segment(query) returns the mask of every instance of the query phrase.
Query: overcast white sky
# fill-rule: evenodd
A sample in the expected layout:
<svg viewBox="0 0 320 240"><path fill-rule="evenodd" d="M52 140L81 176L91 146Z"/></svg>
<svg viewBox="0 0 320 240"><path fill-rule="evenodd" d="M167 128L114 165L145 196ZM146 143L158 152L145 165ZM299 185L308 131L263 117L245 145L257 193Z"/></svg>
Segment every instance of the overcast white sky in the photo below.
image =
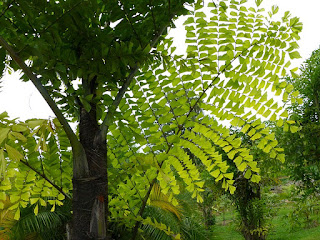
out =
<svg viewBox="0 0 320 240"><path fill-rule="evenodd" d="M7 111L12 119L18 117L23 120L31 118L48 118L48 116L54 116L44 101L31 83L24 83L20 81L17 72L9 76L5 75L2 80L0 92L0 112ZM320 45L320 32L318 27L320 22L320 16L319 12L320 6L320 0L264 0L262 6L266 8L266 10L271 9L271 5L278 5L280 9L279 12L282 16L285 11L290 11L293 16L298 16L303 23L303 30L301 34L300 47L299 51L302 57L299 61L295 63L298 67L303 61L309 57L313 50L317 49ZM176 36L184 34L183 29L178 29L174 31L174 35Z"/></svg>

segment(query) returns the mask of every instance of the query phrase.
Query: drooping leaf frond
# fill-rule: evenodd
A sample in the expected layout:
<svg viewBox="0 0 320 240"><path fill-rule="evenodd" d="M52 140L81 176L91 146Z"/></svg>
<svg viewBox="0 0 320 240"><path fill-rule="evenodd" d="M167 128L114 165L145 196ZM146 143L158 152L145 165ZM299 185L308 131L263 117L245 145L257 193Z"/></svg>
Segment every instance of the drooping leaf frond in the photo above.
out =
<svg viewBox="0 0 320 240"><path fill-rule="evenodd" d="M265 18L264 9L248 7L244 2L222 0L217 3L210 3L206 8L197 0L190 8L190 14L184 24L186 31L186 55L175 55L172 39L165 39L153 50L162 61L156 61L142 67L139 72L130 62L119 61L109 67L111 82L106 85L99 83L99 90L107 88L108 93L98 105L99 119L103 119L105 109L117 94L115 90L119 79L123 80L127 77L128 69L134 68L137 73L123 98L112 116L107 137L109 185L109 204L110 218L125 224L127 228L135 228L137 221L161 230L173 237L178 239L180 235L171 230L168 226L149 217L143 219L145 207L154 198L156 182L161 187L156 190L159 196L166 196L171 205L165 205L168 210L178 205L177 197L184 188L199 202L203 201L201 194L205 182L201 177L201 171L205 171L216 179L227 192L234 193L234 177L227 162L222 158L221 149L245 177L253 182L260 182L259 168L249 149L242 144L241 139L230 133L228 125L232 125L248 136L257 146L273 158L283 161L282 149L277 147L277 141L260 119L268 119L285 125L282 119L288 115L270 93L271 92L283 100L299 101L292 86L280 78L289 74L290 58L296 58L300 56L296 50L301 26L297 18L290 18L287 13L280 21L272 21L273 11ZM14 219L19 219L21 207L32 205L35 215L39 214L40 207L50 203L53 211L72 190L72 155L66 135L56 120L32 120L25 122L10 121L4 113L0 117L0 191L10 196L11 210L15 211ZM58 71L64 78L83 77L86 70L78 72L78 68L70 65L69 74L64 68ZM90 111L93 94L78 99L86 111ZM59 102L71 117L78 110L71 106L76 99L72 97L69 104ZM125 48L130 48L130 44L121 44L110 39L115 46L115 56ZM43 66L44 83L49 85L51 73ZM53 91L54 98L63 99L63 94L71 94L76 90L68 89L62 94ZM59 89L61 83L56 75L52 80ZM206 169L198 168L194 158L202 162ZM102 66L107 67L107 63L104 58ZM122 36L121 30L117 29L117 33ZM65 29L59 22L58 27ZM118 7L124 10L126 6ZM133 59L136 59L132 50Z"/></svg>
<svg viewBox="0 0 320 240"><path fill-rule="evenodd" d="M118 187L114 184L110 187L114 193L110 208L115 217L130 212L135 216L144 208L154 183L153 178L158 180L162 192L169 196L170 201L177 204L175 196L181 191L178 181L182 180L188 190L199 202L203 201L201 195L204 182L200 177L200 171L188 152L190 152L200 160L208 173L221 183L223 188L233 193L235 191L233 175L218 149L222 149L242 174L253 182L260 182L259 168L249 149L241 145L241 139L230 133L229 125L236 127L273 158L283 161L282 149L277 147L277 142L262 120L267 119L281 122L287 113L271 94L280 95L278 99L298 101L291 85L280 78L290 73L287 69L290 65L289 59L299 57L295 50L301 25L297 18L289 18L287 14L280 22L271 21L274 13L270 13L270 18L263 16L263 9L249 7L237 1L219 1L218 5L210 3L207 9L197 2L184 24L187 32L187 54L183 56L175 55L171 40L164 40L157 50L161 52L164 62L145 67L135 79L126 98L120 102L115 125L110 128L109 140L109 158L112 175L116 174L117 169L130 174L118 177ZM125 191L132 194L120 197L116 193ZM150 183L149 190L144 185ZM126 206L124 211L118 206ZM202 109L201 113L195 109Z"/></svg>

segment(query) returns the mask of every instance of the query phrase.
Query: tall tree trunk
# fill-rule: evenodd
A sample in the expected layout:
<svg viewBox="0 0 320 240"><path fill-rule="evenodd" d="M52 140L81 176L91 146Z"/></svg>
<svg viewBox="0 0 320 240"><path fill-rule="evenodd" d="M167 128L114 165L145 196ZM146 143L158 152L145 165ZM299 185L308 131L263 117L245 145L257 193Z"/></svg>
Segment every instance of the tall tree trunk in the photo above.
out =
<svg viewBox="0 0 320 240"><path fill-rule="evenodd" d="M261 194L260 185L258 184L251 183L246 179L242 176L237 179L235 184L237 188L234 197L237 210L239 213L241 222L240 231L246 240L265 240L267 236L256 231L264 227L264 220L265 216L258 216L255 209L260 207L259 212L263 212L260 205L254 206L256 200L261 200Z"/></svg>
<svg viewBox="0 0 320 240"><path fill-rule="evenodd" d="M80 124L79 123L80 142L84 149L88 163L89 173L89 177L73 177L73 223L72 240L76 240L99 239L103 240L108 239L106 231L107 227L107 220L106 213L108 212L107 193L108 189L107 185L107 164L106 160L107 152L106 143L105 139L98 139L100 129L96 117L96 106L92 105L91 111L87 112L84 108L81 109Z"/></svg>

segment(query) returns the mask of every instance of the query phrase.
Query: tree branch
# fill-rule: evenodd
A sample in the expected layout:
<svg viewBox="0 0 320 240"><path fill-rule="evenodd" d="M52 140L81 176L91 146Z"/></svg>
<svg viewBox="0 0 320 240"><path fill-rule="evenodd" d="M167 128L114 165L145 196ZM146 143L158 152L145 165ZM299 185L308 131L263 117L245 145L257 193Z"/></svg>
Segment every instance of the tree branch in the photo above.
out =
<svg viewBox="0 0 320 240"><path fill-rule="evenodd" d="M56 20L51 23L45 28L40 32L40 34L45 32L56 23L61 19L62 19L62 17L69 13L73 10L78 6L84 2L84 0L81 1L77 3L69 9L61 14Z"/></svg>
<svg viewBox="0 0 320 240"><path fill-rule="evenodd" d="M187 115L187 119L194 110L196 106L204 95L208 89L210 89L215 83L215 79L217 79L220 75L220 74L224 72L227 67L231 65L231 63L240 57L247 49L244 49L240 54L235 57L234 58L222 71L217 74L217 75L208 87L202 92L197 100L191 108L190 106L190 109ZM142 216L143 213L150 195L151 193L151 191L156 180L156 178L155 177L150 185L148 190L142 203L142 205L139 211L139 215ZM137 235L139 226L140 226L140 222L137 221L133 230L132 240L135 240ZM168 149L167 149L166 153L167 155L173 145L168 145ZM178 135L181 132L182 128L179 128L179 129L176 134ZM164 161L158 165L161 170L162 164L163 166ZM251 45L248 49L257 44L256 42L255 44ZM157 176L159 172L159 170L158 169L157 172Z"/></svg>
<svg viewBox="0 0 320 240"><path fill-rule="evenodd" d="M13 0L8 4L7 9L6 7L0 15L0 18L3 16L10 7L15 1L16 0Z"/></svg>
<svg viewBox="0 0 320 240"><path fill-rule="evenodd" d="M143 216L142 215L145 209L146 205L151 193L153 187L156 182L156 178L154 178L151 183L149 187L148 191L145 196L143 200L142 205L139 211L139 216ZM137 221L133 229L132 234L132 240L135 240L137 236L138 230L140 226L140 222L138 221ZM167 25L163 28L161 30L156 36L152 46L153 47L159 39L160 37L163 33L170 23L171 22L169 21L168 25ZM170 16L170 20L173 18L174 15L173 14ZM162 165L161 163L160 167L160 169ZM157 173L158 175L158 171L159 171L158 169Z"/></svg>
<svg viewBox="0 0 320 240"><path fill-rule="evenodd" d="M133 68L131 72L122 86L119 90L112 104L109 108L106 116L104 119L100 129L100 138L106 138L106 136L108 129L112 122L113 117L116 110L119 105L121 100L132 81L135 75L139 69L139 63L137 63ZM152 49L156 44L163 33L167 28L169 24L169 23L161 29L160 30L155 36L150 45ZM173 16L174 15L172 15L171 20Z"/></svg>
<svg viewBox="0 0 320 240"><path fill-rule="evenodd" d="M22 163L33 171L44 179L49 183L62 194L66 197L66 198L71 199L71 197L63 191L62 187L60 187L54 183L43 174L41 173L33 167L26 161L24 160L20 160L21 164Z"/></svg>
<svg viewBox="0 0 320 240"><path fill-rule="evenodd" d="M7 51L11 57L18 65L29 79L33 82L34 85L45 100L58 119L59 121L62 125L70 141L72 147L76 146L79 142L77 137L71 128L68 122L65 118L53 99L51 98L49 94L45 88L42 84L39 78L38 78L33 74L31 70L8 43L0 36L0 44L3 48L7 50Z"/></svg>
<svg viewBox="0 0 320 240"><path fill-rule="evenodd" d="M45 88L42 84L39 78L36 77L28 66L24 62L9 44L0 36L0 45L6 49L10 56L15 61L25 74L33 83L34 85L45 100L61 124L70 142L72 149L73 153L74 169L73 167L74 172L74 176L79 177L85 177L89 175L89 170L87 161L85 153L83 147L79 141L77 137L71 128L68 122L55 102L51 97Z"/></svg>
<svg viewBox="0 0 320 240"><path fill-rule="evenodd" d="M143 200L142 205L139 211L138 216L142 216L143 213L145 209L146 205L147 202L149 198L153 187L156 182L156 178L154 178L150 185L150 186L147 193L146 194ZM138 232L138 230L140 226L140 222L138 221L136 221L135 225L132 231L132 240L135 240Z"/></svg>
<svg viewBox="0 0 320 240"><path fill-rule="evenodd" d="M152 2L153 1L149 0L150 8L151 13L154 27L156 28L156 23L153 10L152 7ZM169 16L170 14L170 1L169 3Z"/></svg>
<svg viewBox="0 0 320 240"><path fill-rule="evenodd" d="M142 46L142 42L140 37L137 33L134 27L132 21L131 23L130 17L129 17L124 5L121 0L119 1L122 6L126 20L128 21L132 29L134 34L136 35L137 39L139 41L141 48Z"/></svg>

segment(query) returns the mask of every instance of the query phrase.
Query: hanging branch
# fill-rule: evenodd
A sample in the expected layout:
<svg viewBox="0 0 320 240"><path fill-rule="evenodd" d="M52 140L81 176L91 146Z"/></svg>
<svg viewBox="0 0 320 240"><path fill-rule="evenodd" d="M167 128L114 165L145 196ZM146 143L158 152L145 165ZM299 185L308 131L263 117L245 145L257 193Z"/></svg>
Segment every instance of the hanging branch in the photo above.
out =
<svg viewBox="0 0 320 240"><path fill-rule="evenodd" d="M122 99L124 95L131 83L134 77L139 69L140 65L138 62L133 68L131 72L122 86L119 90L112 104L109 108L105 118L104 119L100 129L100 133L98 137L101 139L105 139L109 126L111 125L114 114ZM167 28L169 24L168 24L162 28L156 35L150 45L152 49L156 44L163 33ZM171 17L171 18L175 15L172 15Z"/></svg>
<svg viewBox="0 0 320 240"><path fill-rule="evenodd" d="M63 127L70 141L72 146L76 145L78 141L77 137L71 128L68 122L63 115L61 111L58 107L45 88L42 84L39 78L36 77L36 76L20 57L8 43L0 36L0 45L6 49L9 54L14 61L15 61L25 74L32 82L42 96L48 104L51 109L54 113Z"/></svg>
<svg viewBox="0 0 320 240"><path fill-rule="evenodd" d="M73 153L74 165L74 172L75 176L79 177L83 177L88 176L89 172L88 164L84 150L82 146L77 137L70 126L68 122L55 102L51 97L48 92L42 84L40 80L31 70L14 50L0 35L0 44L3 48L7 50L7 51L11 57L17 64L31 81L45 100L61 124L71 144L72 149Z"/></svg>
<svg viewBox="0 0 320 240"><path fill-rule="evenodd" d="M41 173L33 167L26 161L24 160L20 160L21 164L22 163L33 171L44 179L49 183L62 194L66 197L66 198L71 199L70 196L63 191L62 187L60 187L54 183L49 179L48 178L44 173Z"/></svg>

